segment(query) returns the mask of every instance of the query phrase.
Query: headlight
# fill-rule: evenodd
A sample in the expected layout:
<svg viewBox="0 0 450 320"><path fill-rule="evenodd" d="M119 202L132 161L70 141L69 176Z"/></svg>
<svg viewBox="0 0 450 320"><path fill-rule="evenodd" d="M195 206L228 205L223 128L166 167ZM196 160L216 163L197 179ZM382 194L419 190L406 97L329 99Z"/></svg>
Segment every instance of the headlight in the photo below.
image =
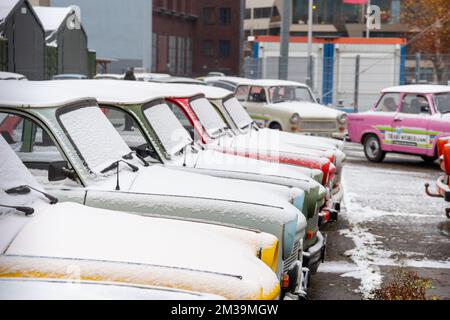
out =
<svg viewBox="0 0 450 320"><path fill-rule="evenodd" d="M347 114L343 113L344 114L340 114L338 117L338 122L343 125L345 125L347 122Z"/></svg>
<svg viewBox="0 0 450 320"><path fill-rule="evenodd" d="M298 124L300 121L300 115L296 113L291 117L290 122L293 124Z"/></svg>
<svg viewBox="0 0 450 320"><path fill-rule="evenodd" d="M297 220L293 220L286 224L284 229L283 240L283 260L284 260L291 256L293 252L295 240L296 239L297 227Z"/></svg>

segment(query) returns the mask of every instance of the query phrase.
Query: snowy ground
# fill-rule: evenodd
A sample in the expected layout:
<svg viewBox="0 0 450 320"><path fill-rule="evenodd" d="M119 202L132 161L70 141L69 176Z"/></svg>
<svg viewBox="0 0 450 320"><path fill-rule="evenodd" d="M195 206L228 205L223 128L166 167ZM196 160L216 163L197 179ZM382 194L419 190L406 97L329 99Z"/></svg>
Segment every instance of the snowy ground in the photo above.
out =
<svg viewBox="0 0 450 320"><path fill-rule="evenodd" d="M321 266L318 274L313 277L310 292L310 299L355 299L368 298L372 290L379 287L383 282L392 277L393 271L399 266L405 266L417 272L422 276L431 279L434 286L430 293L442 299L450 299L450 221L445 217L444 210L446 205L443 199L433 199L426 196L423 187L426 182L434 182L441 173L437 165L426 165L417 157L401 155L389 155L383 164L371 164L366 161L361 145L348 144L346 148L348 159L344 172L345 198L345 207L338 223L327 228L329 248L326 263Z"/></svg>

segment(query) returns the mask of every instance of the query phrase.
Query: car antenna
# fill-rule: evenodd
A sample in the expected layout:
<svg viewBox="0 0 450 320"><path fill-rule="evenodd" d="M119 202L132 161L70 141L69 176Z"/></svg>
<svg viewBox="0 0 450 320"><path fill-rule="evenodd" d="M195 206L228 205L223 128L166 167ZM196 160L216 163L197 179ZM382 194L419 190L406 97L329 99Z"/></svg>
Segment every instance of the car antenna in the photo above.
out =
<svg viewBox="0 0 450 320"><path fill-rule="evenodd" d="M187 157L187 144L184 148L184 158L183 167L186 167Z"/></svg>

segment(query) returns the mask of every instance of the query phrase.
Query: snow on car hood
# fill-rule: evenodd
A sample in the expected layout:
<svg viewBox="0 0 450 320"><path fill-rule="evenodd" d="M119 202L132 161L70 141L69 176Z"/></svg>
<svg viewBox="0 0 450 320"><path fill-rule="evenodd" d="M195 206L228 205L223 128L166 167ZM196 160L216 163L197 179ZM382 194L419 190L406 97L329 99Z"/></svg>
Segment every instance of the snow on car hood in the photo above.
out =
<svg viewBox="0 0 450 320"><path fill-rule="evenodd" d="M324 106L316 103L306 102L297 102L286 102L271 104L271 107L293 113L298 113L301 118L314 119L335 119L341 112Z"/></svg>
<svg viewBox="0 0 450 320"><path fill-rule="evenodd" d="M159 165L153 165L153 166L141 169L137 177L131 186L129 191L138 193L165 194L183 197L206 198L227 201L247 203L281 208L285 208L290 205L283 196L273 192L273 187L263 184L219 178L179 171L165 168Z"/></svg>
<svg viewBox="0 0 450 320"><path fill-rule="evenodd" d="M202 228L201 224L188 224L182 221L145 217L87 207L71 203L65 203L43 208L29 221L12 242L0 261L0 272L18 270L22 272L31 271L36 267L41 272L58 272L62 262L67 268L67 260L71 266L80 266L82 274L100 273L99 278L113 280L119 278L126 278L128 283L141 283L143 276L146 284L186 288L186 286L205 292L231 297L231 293L237 291L241 297L249 297L262 290L267 294L276 288L278 280L271 270L258 259L250 248ZM152 270L151 273L128 274L115 268L107 269L105 263L135 266L145 270ZM37 265L27 265L22 258L37 259ZM101 262L101 269L96 269L95 262Z"/></svg>

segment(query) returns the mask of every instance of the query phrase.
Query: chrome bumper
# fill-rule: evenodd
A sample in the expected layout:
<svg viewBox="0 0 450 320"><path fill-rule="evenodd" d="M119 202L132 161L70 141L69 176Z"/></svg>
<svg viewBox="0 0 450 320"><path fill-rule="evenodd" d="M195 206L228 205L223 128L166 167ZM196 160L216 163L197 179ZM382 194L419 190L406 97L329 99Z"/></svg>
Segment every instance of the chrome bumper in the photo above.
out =
<svg viewBox="0 0 450 320"><path fill-rule="evenodd" d="M312 274L316 273L319 266L321 262L324 262L327 242L326 238L321 232L317 232L317 240L316 244L308 249L308 251L303 253L303 267L308 268Z"/></svg>

